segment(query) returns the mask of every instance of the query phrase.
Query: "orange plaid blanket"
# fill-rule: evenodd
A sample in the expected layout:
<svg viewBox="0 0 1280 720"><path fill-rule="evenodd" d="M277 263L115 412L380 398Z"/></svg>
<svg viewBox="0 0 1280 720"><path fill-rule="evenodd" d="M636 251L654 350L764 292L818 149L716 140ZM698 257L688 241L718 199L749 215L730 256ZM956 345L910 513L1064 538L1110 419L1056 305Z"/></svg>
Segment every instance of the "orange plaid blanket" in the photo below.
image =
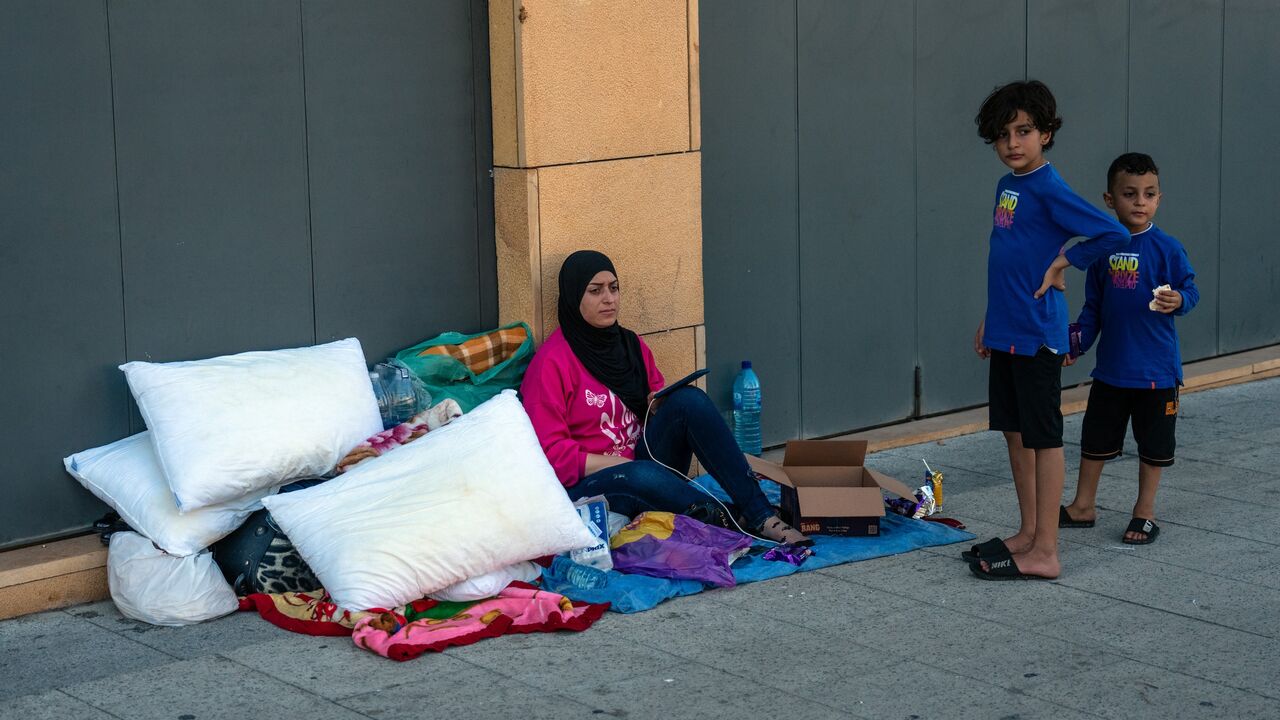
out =
<svg viewBox="0 0 1280 720"><path fill-rule="evenodd" d="M451 356L466 365L472 373L478 375L483 373L514 354L529 337L524 327L516 327L499 329L459 344L448 344L432 346L421 351L417 356L438 355L446 355Z"/></svg>

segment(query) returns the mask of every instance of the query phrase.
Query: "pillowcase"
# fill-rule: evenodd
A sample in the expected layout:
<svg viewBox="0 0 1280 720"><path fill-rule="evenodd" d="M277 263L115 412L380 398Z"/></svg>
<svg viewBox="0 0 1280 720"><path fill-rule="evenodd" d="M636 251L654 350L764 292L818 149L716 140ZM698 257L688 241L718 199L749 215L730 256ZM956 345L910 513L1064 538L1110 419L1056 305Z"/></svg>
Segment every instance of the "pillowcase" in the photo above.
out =
<svg viewBox="0 0 1280 720"><path fill-rule="evenodd" d="M165 363L129 362L121 366L148 429L160 463L182 513L219 503L302 476L325 474L355 445L382 430L381 418L358 339L353 338L308 348L244 353L198 361Z"/></svg>
<svg viewBox="0 0 1280 720"><path fill-rule="evenodd" d="M117 512L128 525L171 555L186 556L200 552L238 528L252 512L262 507L261 498L273 492L275 488L258 489L243 497L221 504L209 506L183 514L179 512L152 445L150 432L145 431L111 444L77 453L64 459L66 470L87 489Z"/></svg>
<svg viewBox="0 0 1280 720"><path fill-rule="evenodd" d="M266 498L264 504L338 605L347 610L397 607L457 583L525 560L564 552L595 543L594 535L583 524L542 451L529 419L513 391L507 390L467 414L413 442L359 464L337 478L311 488Z"/></svg>

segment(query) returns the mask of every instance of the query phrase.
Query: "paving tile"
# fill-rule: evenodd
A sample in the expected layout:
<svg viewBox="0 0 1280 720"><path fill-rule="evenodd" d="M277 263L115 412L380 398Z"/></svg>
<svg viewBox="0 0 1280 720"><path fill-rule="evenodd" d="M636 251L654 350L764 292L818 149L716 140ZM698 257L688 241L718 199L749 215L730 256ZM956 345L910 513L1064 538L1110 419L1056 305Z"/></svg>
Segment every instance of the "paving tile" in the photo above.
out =
<svg viewBox="0 0 1280 720"><path fill-rule="evenodd" d="M52 690L64 683L108 677L138 669L172 662L172 657L100 628L86 621L59 610L30 615L0 622L0 675L4 680L0 685L0 700Z"/></svg>
<svg viewBox="0 0 1280 720"><path fill-rule="evenodd" d="M770 670L744 664L740 672L730 673L676 655L666 647L656 648L627 636L590 631L577 634L523 636L527 642L501 648L495 643L481 643L457 649L455 657L546 691L559 693L607 713L625 713L628 718L665 718L716 714L726 718L759 713L765 707L789 707L799 717L845 717L843 713L804 698L759 684L759 673ZM592 672L591 663L601 663L615 671ZM689 709L694 707L715 708L701 713ZM663 646L673 645L668 639Z"/></svg>
<svg viewBox="0 0 1280 720"><path fill-rule="evenodd" d="M260 643L291 634L266 622L255 612L238 612L206 622L180 627L162 627L124 617L110 600L68 609L69 613L107 630L177 658L188 659L219 654L242 646Z"/></svg>
<svg viewBox="0 0 1280 720"><path fill-rule="evenodd" d="M272 631L279 630L260 620L268 629L263 633L276 639L252 645L246 645L224 652L224 656L267 676L330 700L365 694L406 682L428 678L444 669L457 664L447 653L427 655L411 662L396 662L357 647L349 637L317 637L283 632L283 637Z"/></svg>
<svg viewBox="0 0 1280 720"><path fill-rule="evenodd" d="M1177 450L1178 457L1215 462L1230 467L1253 471L1265 477L1280 477L1280 447L1256 442L1236 437L1191 445Z"/></svg>
<svg viewBox="0 0 1280 720"><path fill-rule="evenodd" d="M0 701L0 720L65 720L71 718L78 720L114 720L114 717L64 693L56 691L27 695Z"/></svg>
<svg viewBox="0 0 1280 720"><path fill-rule="evenodd" d="M944 670L922 662L909 661L898 665L888 667L859 679L856 698L847 706L850 711L872 718L907 718L915 720L1079 720L1092 717L1050 700L1039 699L1019 690L1013 690L988 684L969 675Z"/></svg>
<svg viewBox="0 0 1280 720"><path fill-rule="evenodd" d="M1273 639L1168 612L1154 611L1148 607L1131 603L1117 603L1080 618L1080 622L1047 626L1044 632L1155 667L1166 669L1280 700L1280 689L1274 681L1276 665L1280 665L1280 644Z"/></svg>
<svg viewBox="0 0 1280 720"><path fill-rule="evenodd" d="M1280 701L1183 674L1133 661L1126 660L1106 667L1086 670L1070 677L1058 679L1029 691L1030 696L1053 701L1104 717L1204 719L1238 720L1242 718L1267 718L1280 717Z"/></svg>
<svg viewBox="0 0 1280 720"><path fill-rule="evenodd" d="M289 717L304 717L310 720L356 720L364 716L225 658L206 657L139 671L103 680L80 683L62 688L67 694L115 716L132 720L204 720ZM301 658L285 656L279 662L300 664Z"/></svg>
<svg viewBox="0 0 1280 720"><path fill-rule="evenodd" d="M432 662L441 658L429 656L422 665L423 671L418 679L352 696L339 701L340 705L377 720L419 720L426 717L447 717L451 720L490 720L506 713L531 720L561 720L567 718L600 718L597 709L555 692L540 690L492 671L462 662ZM566 671L565 682L572 682L572 674ZM398 664L383 658L376 658L385 663Z"/></svg>
<svg viewBox="0 0 1280 720"><path fill-rule="evenodd" d="M1213 504L1228 508L1257 506L1280 509L1280 479L1246 469L1229 467L1213 461L1205 461L1179 457L1174 465L1163 473L1161 484L1161 494L1166 489L1172 487L1204 496L1206 505ZM1127 458L1106 463L1103 471L1104 477L1112 477L1133 483L1135 496L1139 461L1135 458ZM1228 500L1238 500L1242 503L1233 503ZM1125 508L1132 507L1131 501Z"/></svg>
<svg viewBox="0 0 1280 720"><path fill-rule="evenodd" d="M1106 550L1078 547L1080 562L1072 564L1058 581L1067 586L1118 600L1172 613L1269 638L1280 636L1274 620L1275 609L1280 607L1280 590L1211 575L1172 565L1145 560L1132 551Z"/></svg>
<svg viewBox="0 0 1280 720"><path fill-rule="evenodd" d="M919 611L920 617L928 617L934 606L1015 628L1063 619L1110 604L1113 600L1046 582L1019 583L1016 592L1009 592L1006 584L986 582L973 577L966 563L957 557L917 554L896 558L896 562L859 572L862 563L834 567L820 571L904 597L916 597L924 606Z"/></svg>

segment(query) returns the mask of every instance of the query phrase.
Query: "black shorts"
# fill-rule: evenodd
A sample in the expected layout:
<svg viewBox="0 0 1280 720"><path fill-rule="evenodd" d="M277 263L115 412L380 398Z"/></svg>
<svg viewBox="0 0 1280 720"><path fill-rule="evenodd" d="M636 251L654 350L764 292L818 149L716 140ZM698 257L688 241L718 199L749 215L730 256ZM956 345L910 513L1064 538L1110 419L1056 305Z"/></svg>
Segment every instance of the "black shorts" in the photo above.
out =
<svg viewBox="0 0 1280 720"><path fill-rule="evenodd" d="M1063 421L1061 411L1061 357L1043 346L1035 356L1016 355L991 349L989 384L989 423L992 430L1021 433L1023 446L1032 449L1058 448L1063 446Z"/></svg>
<svg viewBox="0 0 1280 720"><path fill-rule="evenodd" d="M1126 428L1132 420L1132 429L1140 460L1149 465L1159 467L1170 467L1174 462L1176 420L1179 406L1178 387L1156 389L1140 388L1120 388L1095 379L1091 388L1081 434L1081 456L1086 459L1105 461L1121 455Z"/></svg>

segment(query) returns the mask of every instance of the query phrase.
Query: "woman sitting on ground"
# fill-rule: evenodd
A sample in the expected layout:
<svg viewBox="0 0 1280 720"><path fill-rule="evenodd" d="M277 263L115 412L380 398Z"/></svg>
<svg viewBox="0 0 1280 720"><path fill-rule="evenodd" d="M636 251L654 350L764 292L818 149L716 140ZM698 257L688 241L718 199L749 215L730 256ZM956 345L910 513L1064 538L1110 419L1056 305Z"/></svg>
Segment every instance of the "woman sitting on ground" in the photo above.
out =
<svg viewBox="0 0 1280 720"><path fill-rule="evenodd" d="M577 251L566 259L559 273L558 328L551 334L532 359L520 389L523 401L543 449L572 500L604 494L613 510L631 517L652 509L684 514L715 525L734 527L716 500L689 484L681 472L688 468L693 454L731 497L743 530L782 543L812 544L807 537L782 521L768 502L720 414L704 391L689 385L676 390L649 408L655 392L665 384L648 347L635 333L618 325L620 288L614 267L608 257L596 251Z"/></svg>

